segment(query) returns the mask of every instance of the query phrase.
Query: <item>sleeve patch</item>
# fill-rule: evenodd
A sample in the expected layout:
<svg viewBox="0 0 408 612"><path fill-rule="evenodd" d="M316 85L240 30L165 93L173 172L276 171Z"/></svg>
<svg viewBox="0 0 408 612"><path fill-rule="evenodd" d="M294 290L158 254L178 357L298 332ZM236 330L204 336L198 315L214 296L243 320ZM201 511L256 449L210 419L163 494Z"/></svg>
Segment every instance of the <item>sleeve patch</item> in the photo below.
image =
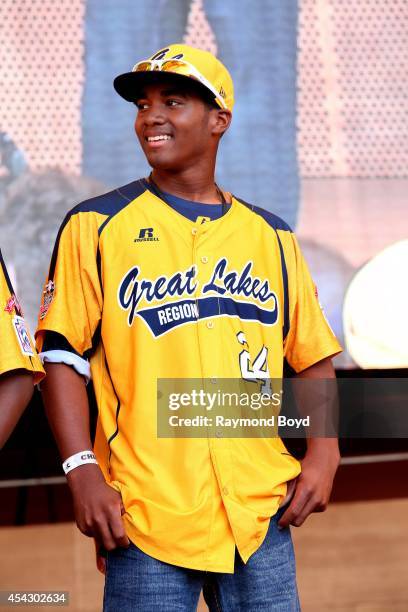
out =
<svg viewBox="0 0 408 612"><path fill-rule="evenodd" d="M42 303L40 309L39 317L42 321L44 319L54 298L55 292L55 281L50 280L45 286L43 293Z"/></svg>
<svg viewBox="0 0 408 612"><path fill-rule="evenodd" d="M23 354L29 356L33 356L34 352L31 345L29 333L24 319L20 316L17 315L13 317L13 326L15 330L20 347Z"/></svg>
<svg viewBox="0 0 408 612"><path fill-rule="evenodd" d="M5 306L4 311L10 314L14 311L19 315L23 316L23 313L21 307L15 294L12 294L8 300L7 301Z"/></svg>

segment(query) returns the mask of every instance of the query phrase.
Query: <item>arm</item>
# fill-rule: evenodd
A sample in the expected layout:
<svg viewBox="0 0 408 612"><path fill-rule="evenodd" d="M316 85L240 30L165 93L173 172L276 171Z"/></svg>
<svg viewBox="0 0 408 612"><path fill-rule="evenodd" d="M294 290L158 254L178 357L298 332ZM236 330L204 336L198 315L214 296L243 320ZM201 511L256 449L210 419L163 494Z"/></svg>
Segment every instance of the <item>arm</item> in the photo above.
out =
<svg viewBox="0 0 408 612"><path fill-rule="evenodd" d="M89 405L83 378L72 368L64 364L48 363L46 367L47 376L42 385L42 392L47 416L63 460L78 452L92 448L89 423ZM129 541L126 535L121 517L123 508L120 494L106 483L103 474L98 465L86 464L76 468L67 474L67 479L73 498L75 516L77 524L82 533L93 538L108 551L120 546L127 546Z"/></svg>
<svg viewBox="0 0 408 612"><path fill-rule="evenodd" d="M0 449L4 445L30 400L33 394L33 375L28 371L17 369L4 374L0 378Z"/></svg>
<svg viewBox="0 0 408 612"><path fill-rule="evenodd" d="M301 462L302 470L296 482L295 492L291 502L279 521L280 528L287 527L291 524L300 527L311 512L322 512L327 508L333 484L334 477L338 467L340 459L338 441L336 437L325 438L311 437L307 439L307 453ZM335 373L330 356L297 374L297 378L321 379L335 379Z"/></svg>

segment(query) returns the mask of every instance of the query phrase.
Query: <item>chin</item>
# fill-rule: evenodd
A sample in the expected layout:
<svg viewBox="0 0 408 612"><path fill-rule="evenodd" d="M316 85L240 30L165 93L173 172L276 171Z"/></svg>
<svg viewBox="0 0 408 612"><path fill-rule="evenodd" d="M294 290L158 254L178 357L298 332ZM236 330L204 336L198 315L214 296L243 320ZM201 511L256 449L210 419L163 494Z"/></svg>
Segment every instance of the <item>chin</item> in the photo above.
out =
<svg viewBox="0 0 408 612"><path fill-rule="evenodd" d="M175 159L168 155L152 154L150 153L149 155L145 155L149 164L153 169L169 171L174 171L174 172L182 170L184 164L179 159Z"/></svg>

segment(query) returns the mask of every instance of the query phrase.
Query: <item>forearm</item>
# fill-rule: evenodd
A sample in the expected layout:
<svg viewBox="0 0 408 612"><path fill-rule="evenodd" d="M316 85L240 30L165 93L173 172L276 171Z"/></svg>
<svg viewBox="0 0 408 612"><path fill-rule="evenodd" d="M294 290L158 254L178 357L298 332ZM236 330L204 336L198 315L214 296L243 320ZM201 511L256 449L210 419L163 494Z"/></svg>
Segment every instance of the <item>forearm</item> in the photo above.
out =
<svg viewBox="0 0 408 612"><path fill-rule="evenodd" d="M338 441L337 437L338 427L338 400L336 378L334 367L330 358L326 358L297 374L294 381L294 390L298 407L303 416L310 416L311 427L307 432L307 439L308 453L323 453L332 452L338 455Z"/></svg>
<svg viewBox="0 0 408 612"><path fill-rule="evenodd" d="M33 384L33 377L30 372L23 370L16 370L0 376L0 448L2 448L18 421L21 415L27 406L32 396L34 387Z"/></svg>
<svg viewBox="0 0 408 612"><path fill-rule="evenodd" d="M63 364L45 363L47 376L41 387L47 416L63 460L79 451L91 449L89 418L89 406L84 379L69 366ZM103 474L98 465L86 464L69 471L67 478L73 498L75 516L79 528L85 535L92 536L108 550L129 544L121 518L121 510L122 506L120 494L106 484Z"/></svg>
<svg viewBox="0 0 408 612"><path fill-rule="evenodd" d="M332 421L337 417L333 406L337 407L335 380L331 383L331 379L335 379L335 372L330 359L325 359L297 375L293 384L295 398L299 409L303 416L310 416L311 429L307 433L307 451L304 458L301 462L301 472L297 479L295 493L289 506L279 521L279 527L286 527L290 524L297 526L302 525L308 515L313 512L320 512L325 510L329 501L335 475L340 459L336 423ZM329 383L327 387L323 388L325 381ZM311 384L307 384L306 379L310 379ZM330 432L330 436L326 435L326 431Z"/></svg>
<svg viewBox="0 0 408 612"><path fill-rule="evenodd" d="M62 459L66 458L80 451L91 449L89 414L89 406L85 383L83 377L75 372L73 368L64 364L45 363L45 367L47 375L41 386L41 390L44 402L46 414Z"/></svg>

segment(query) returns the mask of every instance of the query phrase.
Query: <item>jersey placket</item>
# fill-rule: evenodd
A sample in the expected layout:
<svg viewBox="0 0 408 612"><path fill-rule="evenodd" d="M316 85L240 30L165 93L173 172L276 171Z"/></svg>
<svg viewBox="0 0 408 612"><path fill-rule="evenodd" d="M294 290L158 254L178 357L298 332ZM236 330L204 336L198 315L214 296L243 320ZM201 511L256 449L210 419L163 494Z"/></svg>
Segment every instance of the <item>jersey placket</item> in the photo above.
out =
<svg viewBox="0 0 408 612"><path fill-rule="evenodd" d="M223 437L223 431L212 426L207 428L209 455L213 469L214 479L213 494L214 492L213 514L210 528L208 553L210 554L212 539L217 540L217 525L229 523L228 515L225 508L224 499L230 494L232 479L232 468L229 444L230 440ZM202 384L205 392L212 393L218 391L220 378L223 376L221 355L222 347L222 335L221 331L222 321L220 306L217 315L200 319L197 322L198 344L199 348L202 374ZM211 237L207 235L210 228L206 217L198 217L191 231L193 238L192 263L197 267L197 279L198 283L196 297L202 296L202 288L210 278L210 272L215 261L211 246ZM232 534L231 526L228 527L229 538L225 538L225 530L222 546L227 553L228 562L233 570L235 551L235 541ZM196 301L198 312L200 313L198 300ZM220 541L216 551L219 552ZM208 558L209 562L214 561Z"/></svg>

